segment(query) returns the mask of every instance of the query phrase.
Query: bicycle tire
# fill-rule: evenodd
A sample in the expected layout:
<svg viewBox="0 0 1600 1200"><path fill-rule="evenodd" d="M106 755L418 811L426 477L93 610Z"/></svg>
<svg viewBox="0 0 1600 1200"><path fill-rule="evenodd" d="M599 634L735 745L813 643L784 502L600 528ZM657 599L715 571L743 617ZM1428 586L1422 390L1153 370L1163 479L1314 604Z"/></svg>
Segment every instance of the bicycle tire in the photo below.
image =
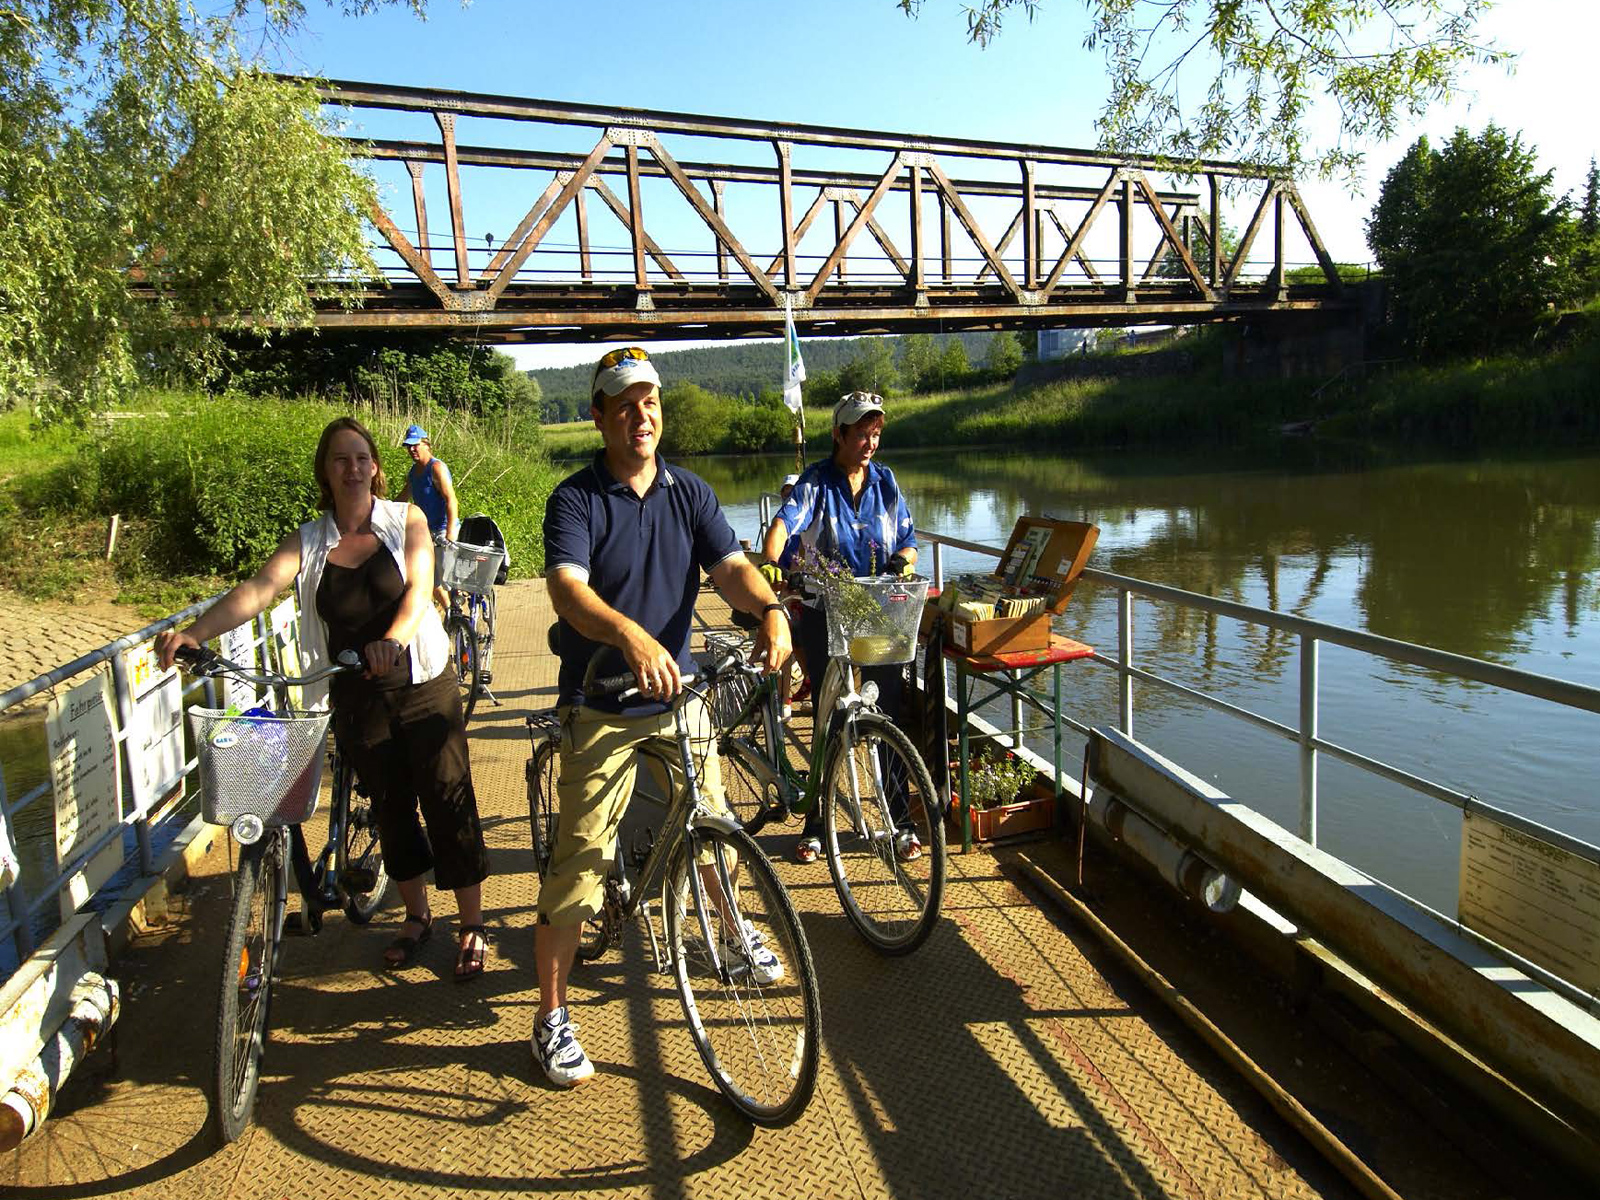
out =
<svg viewBox="0 0 1600 1200"><path fill-rule="evenodd" d="M221 1143L234 1142L251 1123L269 1025L272 993L286 891L281 838L277 830L269 830L265 839L242 849L235 879L234 902L227 929L220 990L213 1081L213 1108Z"/></svg>
<svg viewBox="0 0 1600 1200"><path fill-rule="evenodd" d="M481 688L481 680L479 675L477 638L469 621L458 613L448 619L446 629L457 674L463 712L463 722L471 719Z"/></svg>
<svg viewBox="0 0 1600 1200"><path fill-rule="evenodd" d="M842 729L829 747L823 778L823 845L838 896L848 920L874 949L887 956L905 955L923 944L937 923L945 883L946 848L938 800L927 767L907 735L882 714L864 711L855 717L853 733ZM897 829L890 817L888 787L881 782L895 772L905 780L907 796L906 828L916 833L923 849L919 858L904 862L897 852ZM850 764L853 757L856 790L852 789ZM855 821L858 798L862 822Z"/></svg>
<svg viewBox="0 0 1600 1200"><path fill-rule="evenodd" d="M555 739L547 738L539 743L525 765L530 821L530 838L537 872L542 882L546 876L555 844L558 808L556 796L556 783L559 776L559 753ZM578 961L588 962L603 956L614 937L603 912L582 925L576 951Z"/></svg>
<svg viewBox="0 0 1600 1200"><path fill-rule="evenodd" d="M367 925L382 906L389 882L370 798L360 795L353 770L342 755L334 754L331 809L333 815L344 812L343 829L336 859L337 878L345 898L344 912L353 924Z"/></svg>
<svg viewBox="0 0 1600 1200"><path fill-rule="evenodd" d="M663 888L664 929L677 988L693 1040L718 1089L753 1124L775 1128L792 1123L805 1111L815 1088L820 1042L820 996L812 960L799 919L772 866L747 833L700 828L674 851ZM720 947L735 918L748 923L781 964L782 976L762 982L757 971L732 967L728 955L720 952L714 968L704 929ZM690 870L696 842L713 852L712 860L739 864L733 914L724 914L705 886L694 887Z"/></svg>
<svg viewBox="0 0 1600 1200"><path fill-rule="evenodd" d="M525 766L530 822L530 839L537 873L542 881L548 869L555 842L557 809L555 789L559 771L559 760L556 742L551 738L539 742Z"/></svg>
<svg viewBox="0 0 1600 1200"><path fill-rule="evenodd" d="M479 639L479 671L487 675L492 669L496 627L497 604L494 589L490 588L481 598L483 609L483 617Z"/></svg>

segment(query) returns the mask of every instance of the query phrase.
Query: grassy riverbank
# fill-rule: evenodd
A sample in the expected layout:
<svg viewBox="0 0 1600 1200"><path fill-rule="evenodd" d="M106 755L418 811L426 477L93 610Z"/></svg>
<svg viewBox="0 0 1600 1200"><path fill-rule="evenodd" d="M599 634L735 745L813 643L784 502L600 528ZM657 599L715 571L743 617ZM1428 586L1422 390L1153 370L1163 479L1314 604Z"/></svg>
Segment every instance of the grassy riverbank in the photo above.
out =
<svg viewBox="0 0 1600 1200"><path fill-rule="evenodd" d="M1146 377L1111 376L1064 379L1023 387L997 383L958 391L890 398L888 443L897 448L1044 446L1060 450L1226 446L1240 448L1279 437L1284 426L1310 422L1321 436L1463 448L1600 440L1600 311L1576 315L1563 342L1553 349L1431 366L1387 364L1324 388L1320 379L1242 380L1223 377L1216 338L1193 337L1195 365L1190 372ZM599 446L599 435L590 422L545 426L546 444L553 459L581 459ZM824 452L829 443L829 406L806 404L807 456Z"/></svg>
<svg viewBox="0 0 1600 1200"><path fill-rule="evenodd" d="M326 422L351 410L324 403L150 392L87 431L33 431L24 412L0 413L0 584L30 598L99 595L165 612L241 577L265 559L288 531L314 513L317 492L310 472L317 439ZM547 460L538 426L444 414L368 408L355 413L377 437L392 495L402 486L409 459L397 446L401 432L413 419L425 423L453 473L464 516L481 510L495 516L510 545L514 576L528 575L543 565L541 522L544 500L560 473ZM108 563L103 552L111 515L121 517L116 552Z"/></svg>

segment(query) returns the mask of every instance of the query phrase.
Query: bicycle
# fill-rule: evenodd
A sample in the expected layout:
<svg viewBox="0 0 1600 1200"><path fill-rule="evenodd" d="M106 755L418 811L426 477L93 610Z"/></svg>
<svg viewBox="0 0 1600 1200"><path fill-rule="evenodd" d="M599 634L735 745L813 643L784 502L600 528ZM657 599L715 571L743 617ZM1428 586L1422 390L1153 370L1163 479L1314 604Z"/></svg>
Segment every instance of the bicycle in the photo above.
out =
<svg viewBox="0 0 1600 1200"><path fill-rule="evenodd" d="M340 907L354 924L366 925L381 906L388 880L369 801L361 794L352 769L327 736L330 712L295 712L285 703L287 691L361 666L352 651L328 667L299 677L250 671L206 649L182 648L176 656L193 676L213 678L226 675L272 691L281 716L191 707L189 717L198 750L203 816L210 824L227 826L240 847L220 985L212 1091L221 1142L234 1142L251 1122L269 1024L271 1001L285 930L320 933L323 912ZM327 839L314 862L310 857L301 824L315 812L324 760L332 763ZM303 902L299 914L286 913L291 867Z"/></svg>
<svg viewBox="0 0 1600 1200"><path fill-rule="evenodd" d="M858 687L852 665L878 665L912 653L915 631L870 643L842 628L829 608L829 661L814 692L812 749L808 757L784 721L775 678L727 677L711 701L729 801L745 830L754 835L770 824L822 803L823 849L841 906L853 926L874 949L888 957L910 953L924 943L937 923L947 871L942 806L925 762L911 739L875 706L878 687L870 681ZM920 616L927 580L858 579L893 597L913 622ZM744 646L738 635L711 635L706 640L716 653L742 653ZM787 749L792 741L808 764L803 774L792 765ZM907 859L908 834L914 834L923 854ZM896 821L894 811L903 795L904 817Z"/></svg>
<svg viewBox="0 0 1600 1200"><path fill-rule="evenodd" d="M495 583L505 559L505 552L497 547L474 545L441 537L436 544L436 551L441 557L441 581L449 596L444 624L459 678L464 720L470 720L480 695L488 695L497 706L499 702L488 689L491 680L496 618Z"/></svg>
<svg viewBox="0 0 1600 1200"><path fill-rule="evenodd" d="M725 672L747 669L724 661L683 677L684 690L673 704L677 754L685 784L666 799L658 837L652 832L625 855L619 844L607 877L602 912L584 928L579 955L594 959L619 942L624 926L637 920L646 928L656 969L673 977L692 1038L717 1087L751 1123L775 1127L790 1124L804 1111L814 1091L820 1047L820 995L809 948L796 911L770 863L739 824L703 806L685 704L706 692ZM555 781L559 771L560 717L550 708L527 718L533 753L527 765L533 845L541 880L549 867L556 823ZM633 675L585 682L585 696L635 694ZM764 979L753 965L762 946L775 953L782 974ZM646 744L637 753L665 773L669 763L664 753ZM659 894L661 938L651 897Z"/></svg>

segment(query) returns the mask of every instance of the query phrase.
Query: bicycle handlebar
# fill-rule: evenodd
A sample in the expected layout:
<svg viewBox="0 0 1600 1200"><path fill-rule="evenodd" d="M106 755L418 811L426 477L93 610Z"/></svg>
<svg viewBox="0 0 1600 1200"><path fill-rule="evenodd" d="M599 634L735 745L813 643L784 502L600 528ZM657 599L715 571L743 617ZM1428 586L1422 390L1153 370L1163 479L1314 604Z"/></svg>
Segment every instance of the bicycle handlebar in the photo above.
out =
<svg viewBox="0 0 1600 1200"><path fill-rule="evenodd" d="M198 677L230 676L241 681L263 686L298 688L318 682L340 673L363 669L358 653L352 650L342 652L338 660L328 666L301 676L289 676L278 673L263 673L250 671L204 646L195 647L183 646L175 651L174 656L191 675Z"/></svg>

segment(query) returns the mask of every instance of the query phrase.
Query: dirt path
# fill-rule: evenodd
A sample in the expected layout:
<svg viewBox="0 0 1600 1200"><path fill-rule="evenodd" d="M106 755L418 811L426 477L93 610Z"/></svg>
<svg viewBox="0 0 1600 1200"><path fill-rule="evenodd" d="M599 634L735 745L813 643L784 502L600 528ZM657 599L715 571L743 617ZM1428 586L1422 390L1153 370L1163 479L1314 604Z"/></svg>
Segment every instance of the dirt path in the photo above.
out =
<svg viewBox="0 0 1600 1200"><path fill-rule="evenodd" d="M0 689L1 693L151 623L132 607L100 599L78 603L29 601L8 590L0 589Z"/></svg>

